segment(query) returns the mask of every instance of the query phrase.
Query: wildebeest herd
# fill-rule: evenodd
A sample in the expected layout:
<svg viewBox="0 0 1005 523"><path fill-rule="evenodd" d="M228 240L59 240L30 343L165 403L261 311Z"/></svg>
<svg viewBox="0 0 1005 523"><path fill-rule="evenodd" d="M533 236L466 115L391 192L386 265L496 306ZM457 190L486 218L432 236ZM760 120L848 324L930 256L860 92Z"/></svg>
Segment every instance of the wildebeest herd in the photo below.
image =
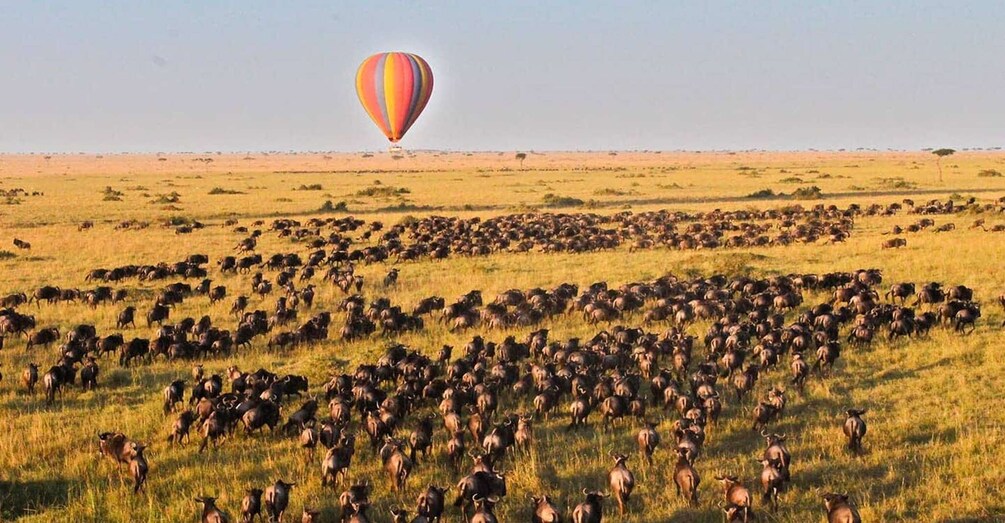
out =
<svg viewBox="0 0 1005 523"><path fill-rule="evenodd" d="M790 450L787 435L772 431L792 394L804 395L807 381L833 379L841 359L852 358L877 337L917 339L940 327L964 336L975 329L982 312L971 288L939 282L885 282L880 270L750 277L732 273L683 278L673 275L624 284L563 282L550 288L508 289L488 301L478 289L454 298L433 295L411 304L395 304L379 294L409 277L408 261L509 252L585 252L626 246L631 249L701 249L845 241L853 232L856 216L899 213L948 214L962 206L903 204L698 213L518 214L483 220L431 217L390 225L351 218L273 221L269 229L300 251L267 255L257 252L262 230L238 226L237 253L214 261L198 253L177 262L92 269L84 276L91 290L48 285L3 296L0 307L0 346L10 350L23 338L23 350L52 364L29 363L20 376L23 389L33 396L39 384L50 406L75 385L85 390L102 387L99 369L112 353L123 368L159 359L190 362L191 376L180 374L159 392L170 427L164 440L139 441L111 427L96 435L99 454L128 469L136 493L157 479L144 452L159 445L186 446L193 431L200 440L196 453L225 452L232 438L289 438L300 446L316 481L333 493L340 521L432 522L455 516L477 523L493 522L498 504L524 504L525 520L587 523L637 511L642 468L670 468L676 493L690 506L715 505L727 521L752 521L784 504L786 490L801 489L798 446ZM507 466L532 457L541 424L565 416L558 437L577 438L580 431L632 432L638 449L604 448L611 464L607 478L584 478L578 492L540 492L526 500L507 499ZM388 346L380 357L312 384L305 376L219 365L220 359L251 350L286 351L293 347L311 347L335 337L346 351L362 340L380 340ZM279 522L296 506L303 522L320 521L326 512L296 503L296 483L280 479L248 489L240 506L219 507L217 497L197 496L203 522L265 519ZM701 462L723 415L749 416L750 439L764 439L760 477L744 478L729 470L707 470ZM56 317L39 322L49 304L80 301L94 309L119 305L115 332L101 332L91 323L59 329ZM434 322L458 333L479 329L463 347L408 347L395 340L401 333L424 330ZM868 448L867 407L847 404L845 420L833 427L853 456ZM853 493L840 493L819 485L822 511L831 522L860 522ZM231 299L230 317L172 317L177 304L214 303ZM431 461L447 462L456 476L449 482L415 487L408 479ZM555 339L548 324L553 320L577 317L595 327L592 337ZM398 505L388 514L374 514L369 505L381 496L398 498L419 488L413 505ZM142 303L118 285L131 279L160 286L153 299ZM380 462L386 481L355 475L353 464L363 459ZM380 282L365 282L357 266L395 262ZM723 485L717 500L699 498L699 485L711 477ZM314 300L318 286L338 287L343 298L325 304ZM59 344L56 358L38 351ZM757 383L771 384L758 396ZM524 329L524 335L494 333Z"/></svg>

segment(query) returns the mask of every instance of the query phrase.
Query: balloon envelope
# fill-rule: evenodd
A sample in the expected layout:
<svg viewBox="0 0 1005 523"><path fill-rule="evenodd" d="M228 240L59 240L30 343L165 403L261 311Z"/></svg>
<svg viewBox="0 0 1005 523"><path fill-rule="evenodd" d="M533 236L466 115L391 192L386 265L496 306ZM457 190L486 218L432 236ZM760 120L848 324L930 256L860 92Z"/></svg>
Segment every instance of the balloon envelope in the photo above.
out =
<svg viewBox="0 0 1005 523"><path fill-rule="evenodd" d="M392 143L397 143L414 123L426 105L430 97L433 85L433 77L429 65L420 57L414 54L397 52L378 53L364 60L357 71L356 80L356 88L358 96L364 108L377 126Z"/></svg>

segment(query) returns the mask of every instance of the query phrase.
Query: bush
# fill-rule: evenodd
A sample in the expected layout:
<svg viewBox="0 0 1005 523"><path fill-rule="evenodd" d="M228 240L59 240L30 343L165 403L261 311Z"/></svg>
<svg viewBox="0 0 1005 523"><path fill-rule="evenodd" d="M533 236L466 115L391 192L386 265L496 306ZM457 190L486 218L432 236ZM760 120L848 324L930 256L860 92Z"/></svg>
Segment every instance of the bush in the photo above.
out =
<svg viewBox="0 0 1005 523"><path fill-rule="evenodd" d="M384 186L372 186L360 190L355 193L355 196L360 197L392 197L404 194L409 194L410 190L402 187Z"/></svg>
<svg viewBox="0 0 1005 523"><path fill-rule="evenodd" d="M161 194L156 197L151 203L158 204L167 204L176 203L180 202L180 194L176 192L172 192L168 194Z"/></svg>
<svg viewBox="0 0 1005 523"><path fill-rule="evenodd" d="M214 187L207 193L210 195L222 195L226 194L230 195L237 194L245 194L241 191L230 189L226 189L219 187Z"/></svg>
<svg viewBox="0 0 1005 523"><path fill-rule="evenodd" d="M106 186L103 191L103 201L122 201L123 192L116 190L109 186Z"/></svg>
<svg viewBox="0 0 1005 523"><path fill-rule="evenodd" d="M15 258L17 255L13 252L6 250L0 250L0 260L11 259Z"/></svg>
<svg viewBox="0 0 1005 523"><path fill-rule="evenodd" d="M880 187L890 189L913 189L917 188L917 184L906 180L901 177L887 177L878 179Z"/></svg>
<svg viewBox="0 0 1005 523"><path fill-rule="evenodd" d="M559 196L552 193L544 194L543 200L546 206L551 207L571 207L580 206L584 204L583 200L577 198L564 196Z"/></svg>
<svg viewBox="0 0 1005 523"><path fill-rule="evenodd" d="M787 177L780 180L781 183L803 183L804 180L798 177Z"/></svg>
<svg viewBox="0 0 1005 523"><path fill-rule="evenodd" d="M772 198L778 195L771 189L764 189L748 194L745 198L754 199L761 199Z"/></svg>
<svg viewBox="0 0 1005 523"><path fill-rule="evenodd" d="M317 184L305 185L301 184L296 190L303 191L318 191L323 190L322 184Z"/></svg>
<svg viewBox="0 0 1005 523"><path fill-rule="evenodd" d="M624 196L629 195L634 193L631 191L624 191L616 189L610 188L605 188L601 189L594 190L594 195L601 196L607 195L612 196Z"/></svg>
<svg viewBox="0 0 1005 523"><path fill-rule="evenodd" d="M173 226L191 225L193 222L193 220L189 218L184 216L177 215L168 218L163 222L165 226Z"/></svg>
<svg viewBox="0 0 1005 523"><path fill-rule="evenodd" d="M797 189L792 193L791 197L798 199L817 199L822 198L823 194L820 188L816 186L811 186L809 187L802 187Z"/></svg>
<svg viewBox="0 0 1005 523"><path fill-rule="evenodd" d="M1003 176L1001 172L997 170L993 169L985 169L978 172L978 177L983 177L988 178L993 177L995 178Z"/></svg>
<svg viewBox="0 0 1005 523"><path fill-rule="evenodd" d="M334 203L330 200L326 200L320 208L319 212L348 212L348 204L344 201L339 201L338 203Z"/></svg>

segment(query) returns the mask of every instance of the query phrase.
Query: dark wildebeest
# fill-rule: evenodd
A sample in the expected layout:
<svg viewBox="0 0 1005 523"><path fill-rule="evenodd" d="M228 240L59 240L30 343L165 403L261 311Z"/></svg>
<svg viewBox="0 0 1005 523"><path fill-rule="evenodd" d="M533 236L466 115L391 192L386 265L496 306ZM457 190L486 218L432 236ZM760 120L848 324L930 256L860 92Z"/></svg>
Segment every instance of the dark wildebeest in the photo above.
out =
<svg viewBox="0 0 1005 523"><path fill-rule="evenodd" d="M603 510L602 504L603 499L608 496L598 491L588 491L585 487L582 491L586 499L574 508L572 515L572 523L601 523Z"/></svg>
<svg viewBox="0 0 1005 523"><path fill-rule="evenodd" d="M230 523L230 517L215 505L216 498L204 496L194 498L195 501L203 504L203 510L201 516L201 523Z"/></svg>
<svg viewBox="0 0 1005 523"><path fill-rule="evenodd" d="M826 493L822 495L828 514L828 523L861 523L861 518L855 505L851 502L847 493Z"/></svg>
<svg viewBox="0 0 1005 523"><path fill-rule="evenodd" d="M264 501L265 507L270 523L277 523L281 521L282 517L288 506L292 489L297 483L286 483L282 480L277 480L274 484L266 488L264 494Z"/></svg>
<svg viewBox="0 0 1005 523"><path fill-rule="evenodd" d="M134 329L136 327L134 317L136 309L132 306L128 306L120 312L117 318L116 327L118 329L124 329L127 325L131 325Z"/></svg>
<svg viewBox="0 0 1005 523"><path fill-rule="evenodd" d="M263 490L255 488L245 490L245 495L242 500L242 507L241 511L242 517L242 523L252 523L256 517L261 517L262 498Z"/></svg>
<svg viewBox="0 0 1005 523"><path fill-rule="evenodd" d="M866 422L860 417L866 413L866 409L849 409L846 411L847 417L842 428L848 440L848 448L857 454L862 451L862 438L866 435L867 429Z"/></svg>

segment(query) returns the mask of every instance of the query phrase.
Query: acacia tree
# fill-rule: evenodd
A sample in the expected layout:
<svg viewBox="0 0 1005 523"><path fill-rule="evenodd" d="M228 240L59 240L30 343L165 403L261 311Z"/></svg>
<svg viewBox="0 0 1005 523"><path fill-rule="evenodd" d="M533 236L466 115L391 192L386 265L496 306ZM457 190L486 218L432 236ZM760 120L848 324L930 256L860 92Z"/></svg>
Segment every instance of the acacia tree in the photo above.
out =
<svg viewBox="0 0 1005 523"><path fill-rule="evenodd" d="M522 171L523 167L523 163L527 156L527 154L523 152L520 152L516 153L515 157L520 163L520 168Z"/></svg>
<svg viewBox="0 0 1005 523"><path fill-rule="evenodd" d="M933 155L936 155L937 159L937 163L939 174L939 181L942 182L943 181L943 177L941 165L941 158L947 156L953 155L956 151L950 148L942 148L931 151Z"/></svg>

